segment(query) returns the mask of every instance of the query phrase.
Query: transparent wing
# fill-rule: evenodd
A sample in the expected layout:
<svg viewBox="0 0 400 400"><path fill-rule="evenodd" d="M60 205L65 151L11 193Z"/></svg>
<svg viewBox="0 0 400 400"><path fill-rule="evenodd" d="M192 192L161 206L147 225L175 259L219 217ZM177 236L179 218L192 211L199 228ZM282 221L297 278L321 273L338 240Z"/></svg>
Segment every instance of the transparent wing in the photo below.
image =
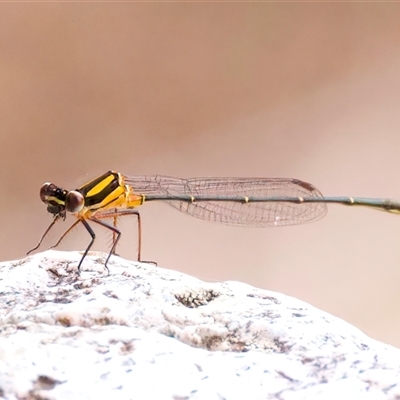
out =
<svg viewBox="0 0 400 400"><path fill-rule="evenodd" d="M125 182L133 187L135 193L150 196L160 196L164 202L182 212L200 219L236 226L262 227L294 225L318 220L326 214L327 208L326 203L295 203L293 198L315 198L324 199L319 190L310 184L296 179L274 178L203 178L183 179L157 175L147 176L125 177ZM240 201L220 201L223 196L230 197L250 197L265 198L265 201L252 202L244 203ZM195 199L218 197L219 201L189 201L173 199L167 201L167 197L191 196ZM271 197L282 197L291 198L291 201L271 201Z"/></svg>

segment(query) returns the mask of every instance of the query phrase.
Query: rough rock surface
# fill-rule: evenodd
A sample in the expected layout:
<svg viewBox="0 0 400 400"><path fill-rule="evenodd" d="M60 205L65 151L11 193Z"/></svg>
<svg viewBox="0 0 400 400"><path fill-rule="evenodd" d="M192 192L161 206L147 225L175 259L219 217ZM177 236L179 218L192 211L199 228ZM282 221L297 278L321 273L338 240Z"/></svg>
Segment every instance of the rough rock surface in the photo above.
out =
<svg viewBox="0 0 400 400"><path fill-rule="evenodd" d="M217 400L246 399L400 399L400 350L373 340L352 326L303 302L281 294L255 288L238 282L206 283L184 274L151 265L131 262L112 256L109 266L111 275L106 275L103 265L104 254L93 254L84 261L82 275L77 274L76 266L81 256L78 252L62 252L48 251L22 260L0 264L0 331L0 397L7 399L120 399L178 400L193 399Z"/></svg>

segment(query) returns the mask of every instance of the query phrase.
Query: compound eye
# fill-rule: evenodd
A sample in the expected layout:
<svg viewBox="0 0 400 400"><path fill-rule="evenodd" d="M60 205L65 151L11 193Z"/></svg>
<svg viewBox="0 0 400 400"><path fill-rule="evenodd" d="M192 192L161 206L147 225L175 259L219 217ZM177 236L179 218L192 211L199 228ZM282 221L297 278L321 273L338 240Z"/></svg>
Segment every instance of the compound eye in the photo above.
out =
<svg viewBox="0 0 400 400"><path fill-rule="evenodd" d="M52 187L54 187L55 186L51 183L45 183L41 186L40 191L40 198L42 202L47 204L48 200L48 197L51 195L52 191Z"/></svg>
<svg viewBox="0 0 400 400"><path fill-rule="evenodd" d="M80 192L76 191L71 191L67 193L65 203L65 207L68 212L74 213L78 213L83 208L84 204L84 198L83 196Z"/></svg>

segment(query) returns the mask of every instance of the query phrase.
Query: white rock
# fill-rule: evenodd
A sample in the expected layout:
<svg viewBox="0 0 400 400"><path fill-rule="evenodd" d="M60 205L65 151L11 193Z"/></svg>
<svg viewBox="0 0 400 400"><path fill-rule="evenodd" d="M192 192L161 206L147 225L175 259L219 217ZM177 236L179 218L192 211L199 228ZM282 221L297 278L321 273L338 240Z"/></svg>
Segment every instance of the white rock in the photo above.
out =
<svg viewBox="0 0 400 400"><path fill-rule="evenodd" d="M82 254L48 251L22 260L0 264L1 325L0 350L0 397L7 399L106 399L164 400L299 399L400 399L400 350L377 342L350 325L305 303L281 294L255 288L238 282L206 283L184 274L147 264L133 263L114 256L110 260L108 277L103 266L105 255L91 255L86 259L80 277L75 269Z"/></svg>

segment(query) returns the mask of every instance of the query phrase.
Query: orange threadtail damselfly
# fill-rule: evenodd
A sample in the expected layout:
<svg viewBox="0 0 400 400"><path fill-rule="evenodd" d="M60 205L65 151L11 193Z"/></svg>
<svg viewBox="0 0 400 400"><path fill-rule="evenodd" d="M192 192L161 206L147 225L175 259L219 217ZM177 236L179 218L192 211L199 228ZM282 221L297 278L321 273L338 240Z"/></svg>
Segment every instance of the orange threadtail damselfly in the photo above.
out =
<svg viewBox="0 0 400 400"><path fill-rule="evenodd" d="M297 179L285 178L198 178L184 179L156 175L128 177L114 171L109 171L75 190L69 191L50 183L43 184L40 190L40 198L47 206L47 211L53 215L53 220L41 238L37 246L28 252L28 254L39 248L43 240L57 221L65 219L68 212L77 218L52 248L57 247L69 232L81 222L92 238L78 265L78 271L95 240L96 236L88 221L101 225L113 232L113 244L104 265L108 271L107 263L115 250L121 235L120 231L116 226L117 217L132 215L137 216L138 232L138 261L141 261L141 224L140 215L136 208L149 201L162 201L182 212L201 219L234 226L253 227L270 227L300 224L320 220L327 213L327 203L334 203L352 206L363 206L393 213L400 213L400 202L387 199L382 199L351 197L324 197L316 187L309 183ZM103 219L115 219L112 226Z"/></svg>

